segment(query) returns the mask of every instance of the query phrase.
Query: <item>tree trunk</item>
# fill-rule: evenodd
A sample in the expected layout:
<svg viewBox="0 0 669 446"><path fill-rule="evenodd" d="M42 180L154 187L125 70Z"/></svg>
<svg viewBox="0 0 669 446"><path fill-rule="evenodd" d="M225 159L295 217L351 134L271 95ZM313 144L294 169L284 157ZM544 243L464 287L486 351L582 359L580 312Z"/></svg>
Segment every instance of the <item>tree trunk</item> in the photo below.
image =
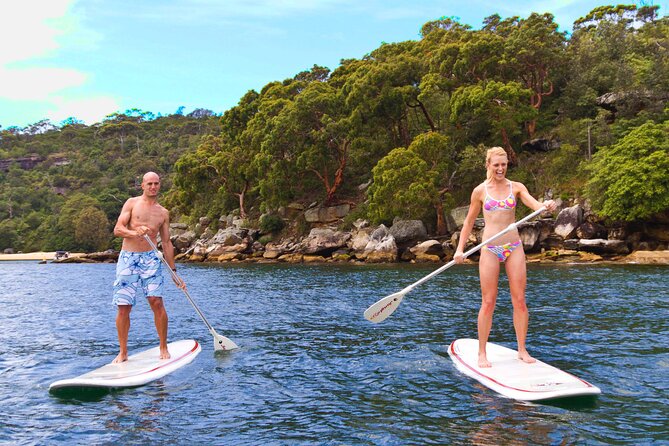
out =
<svg viewBox="0 0 669 446"><path fill-rule="evenodd" d="M505 128L502 128L501 131L504 147L508 157L509 165L513 166L517 165L517 156L511 145L508 135Z"/></svg>
<svg viewBox="0 0 669 446"><path fill-rule="evenodd" d="M440 199L435 205L435 209L437 214L437 227L436 229L437 235L445 235L448 231L446 221L444 215L444 211L443 204Z"/></svg>
<svg viewBox="0 0 669 446"><path fill-rule="evenodd" d="M247 216L244 206L245 196L245 194L248 189L248 182L245 182L242 191L238 194L240 211L240 217L244 220Z"/></svg>

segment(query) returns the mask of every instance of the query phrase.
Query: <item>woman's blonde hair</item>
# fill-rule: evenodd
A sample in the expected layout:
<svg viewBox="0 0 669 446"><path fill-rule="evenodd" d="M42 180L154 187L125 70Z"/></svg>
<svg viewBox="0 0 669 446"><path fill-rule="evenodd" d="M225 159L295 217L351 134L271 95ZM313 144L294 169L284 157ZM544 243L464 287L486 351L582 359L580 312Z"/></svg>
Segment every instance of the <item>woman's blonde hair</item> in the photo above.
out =
<svg viewBox="0 0 669 446"><path fill-rule="evenodd" d="M507 157L508 161L508 156L505 150L501 147L492 147L487 151L486 158L487 180L490 180L494 175L489 165L492 157L497 156L502 156Z"/></svg>

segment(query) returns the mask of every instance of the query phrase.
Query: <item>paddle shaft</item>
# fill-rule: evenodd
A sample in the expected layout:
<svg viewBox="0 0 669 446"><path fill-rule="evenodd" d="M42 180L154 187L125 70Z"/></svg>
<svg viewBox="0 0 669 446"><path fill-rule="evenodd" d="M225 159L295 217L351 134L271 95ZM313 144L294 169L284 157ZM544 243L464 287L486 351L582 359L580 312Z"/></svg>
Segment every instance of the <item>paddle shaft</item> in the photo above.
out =
<svg viewBox="0 0 669 446"><path fill-rule="evenodd" d="M517 226L535 217L546 210L546 208L542 207L518 221L507 226L504 230L485 240L478 245L464 253L462 257L466 258L478 251L486 245L505 234L517 228ZM457 261L451 260L450 262L429 274L418 281L407 287L402 291L404 294L408 292L454 265Z"/></svg>
<svg viewBox="0 0 669 446"><path fill-rule="evenodd" d="M170 272L173 279L177 284L180 280L175 271L173 271L171 267L165 259L164 256L158 249L149 236L145 234L144 237L151 247L156 253L161 260L167 267ZM185 288L181 288L186 297L198 314L207 327L211 334L215 336L219 336L215 331L212 326L207 320L204 315L195 303Z"/></svg>

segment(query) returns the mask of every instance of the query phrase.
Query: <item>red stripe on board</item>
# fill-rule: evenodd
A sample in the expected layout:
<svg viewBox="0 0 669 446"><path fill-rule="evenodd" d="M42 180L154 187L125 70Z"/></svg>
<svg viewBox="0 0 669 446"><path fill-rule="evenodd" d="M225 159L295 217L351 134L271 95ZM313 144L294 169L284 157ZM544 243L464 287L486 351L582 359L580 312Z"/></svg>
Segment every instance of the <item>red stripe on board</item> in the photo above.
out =
<svg viewBox="0 0 669 446"><path fill-rule="evenodd" d="M533 393L539 393L552 392L555 390L529 390L516 388L502 383L482 373L465 362L456 352L454 348L455 341L453 341L450 347L450 349L456 359L463 365L476 374L481 376L488 380L508 389L524 392ZM577 379L582 382L588 387L594 387L593 385L567 372L563 372Z"/></svg>
<svg viewBox="0 0 669 446"><path fill-rule="evenodd" d="M108 378L104 378L109 380L120 379L124 379L132 377L141 376L141 375L150 373L159 369L163 368L180 360L192 354L196 350L199 345L197 341L194 341L195 345L192 349L186 352L181 356L166 363L160 365L150 370L145 371L132 375L127 375L120 377Z"/></svg>

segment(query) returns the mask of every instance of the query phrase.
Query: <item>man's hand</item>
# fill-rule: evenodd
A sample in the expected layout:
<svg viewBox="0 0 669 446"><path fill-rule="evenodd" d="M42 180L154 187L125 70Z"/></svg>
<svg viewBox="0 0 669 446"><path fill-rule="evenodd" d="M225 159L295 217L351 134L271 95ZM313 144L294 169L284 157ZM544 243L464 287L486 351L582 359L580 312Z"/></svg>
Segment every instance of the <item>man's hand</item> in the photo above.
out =
<svg viewBox="0 0 669 446"><path fill-rule="evenodd" d="M150 230L150 228L142 225L143 226L140 226L135 229L136 237L140 238L144 236L145 234L149 234Z"/></svg>
<svg viewBox="0 0 669 446"><path fill-rule="evenodd" d="M172 276L173 281L177 287L184 290L186 289L186 285L185 281L182 280L174 271L174 273Z"/></svg>

